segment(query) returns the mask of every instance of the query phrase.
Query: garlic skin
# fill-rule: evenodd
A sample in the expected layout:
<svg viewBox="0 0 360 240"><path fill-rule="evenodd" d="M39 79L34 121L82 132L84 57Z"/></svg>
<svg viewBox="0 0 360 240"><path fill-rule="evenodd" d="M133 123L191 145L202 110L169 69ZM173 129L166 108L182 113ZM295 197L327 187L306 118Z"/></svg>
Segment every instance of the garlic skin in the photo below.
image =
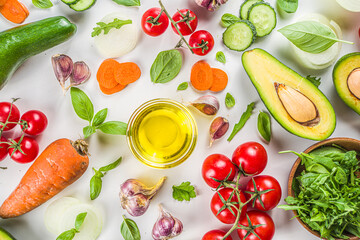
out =
<svg viewBox="0 0 360 240"><path fill-rule="evenodd" d="M217 10L221 5L226 3L229 0L195 0L195 1L197 4L198 5L207 9L207 10L212 12L213 11Z"/></svg>
<svg viewBox="0 0 360 240"><path fill-rule="evenodd" d="M210 126L210 131L209 129L210 135L210 147L211 147L213 142L218 139L219 139L225 135L229 128L229 123L227 119L223 117L216 117L212 122Z"/></svg>
<svg viewBox="0 0 360 240"><path fill-rule="evenodd" d="M193 102L190 104L199 110L201 112L207 115L216 115L219 110L220 106L219 100L214 96L210 95L206 95L197 99Z"/></svg>
<svg viewBox="0 0 360 240"><path fill-rule="evenodd" d="M90 70L88 66L85 62L81 61L79 61L74 63L73 69L72 73L70 77L71 86L76 86L81 84L85 82L90 79L91 74Z"/></svg>
<svg viewBox="0 0 360 240"><path fill-rule="evenodd" d="M56 77L63 89L65 88L65 81L69 78L72 73L73 69L73 63L72 59L68 56L64 54L57 54L53 56L52 56L51 60L54 71Z"/></svg>
<svg viewBox="0 0 360 240"><path fill-rule="evenodd" d="M162 205L160 205L159 204L160 214L156 222L153 227L152 232L152 236L154 240L165 240L173 238L177 236L181 233L183 229L183 225L181 221L178 219L172 216L170 213L163 209Z"/></svg>

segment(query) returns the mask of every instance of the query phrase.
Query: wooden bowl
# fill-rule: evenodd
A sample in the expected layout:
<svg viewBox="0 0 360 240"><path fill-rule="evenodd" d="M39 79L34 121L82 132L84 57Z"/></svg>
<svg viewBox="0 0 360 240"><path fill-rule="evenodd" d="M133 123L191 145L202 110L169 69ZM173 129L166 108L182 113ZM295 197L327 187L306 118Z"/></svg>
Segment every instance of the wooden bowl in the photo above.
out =
<svg viewBox="0 0 360 240"><path fill-rule="evenodd" d="M353 139L349 138L331 138L333 139L328 139L317 143L311 146L304 151L304 153L308 153L316 149L317 148L324 146L330 146L333 144L335 144L342 147L347 150L354 150L360 152L360 140ZM288 196L289 196L295 197L294 190L293 192L292 185L293 179L300 175L300 173L304 170L304 166L302 165L301 164L301 159L299 158L298 157L292 168L290 172L288 183ZM308 231L314 235L320 238L320 236L319 232L315 231L314 231L298 217L296 218L303 227ZM347 240L359 240L359 238L355 236L351 235L348 236L351 237ZM293 210L294 214L298 216L297 211ZM344 240L342 239L336 239L339 240Z"/></svg>

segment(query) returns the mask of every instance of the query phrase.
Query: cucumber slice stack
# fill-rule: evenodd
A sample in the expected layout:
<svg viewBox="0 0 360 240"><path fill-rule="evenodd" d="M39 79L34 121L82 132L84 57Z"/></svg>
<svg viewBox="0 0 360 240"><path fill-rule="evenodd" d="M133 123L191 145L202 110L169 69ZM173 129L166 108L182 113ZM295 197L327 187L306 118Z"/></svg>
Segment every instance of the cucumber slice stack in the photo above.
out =
<svg viewBox="0 0 360 240"><path fill-rule="evenodd" d="M277 22L276 14L274 10L270 5L270 4L261 0L247 0L242 3L240 8L239 15L242 20L234 23L229 26L228 27L223 34L223 42L229 49L237 51L242 51L248 48L255 41L256 37L263 37L271 33L275 27Z"/></svg>
<svg viewBox="0 0 360 240"><path fill-rule="evenodd" d="M76 11L84 11L88 9L94 5L96 1L97 0L61 0L62 2L66 4L72 9Z"/></svg>

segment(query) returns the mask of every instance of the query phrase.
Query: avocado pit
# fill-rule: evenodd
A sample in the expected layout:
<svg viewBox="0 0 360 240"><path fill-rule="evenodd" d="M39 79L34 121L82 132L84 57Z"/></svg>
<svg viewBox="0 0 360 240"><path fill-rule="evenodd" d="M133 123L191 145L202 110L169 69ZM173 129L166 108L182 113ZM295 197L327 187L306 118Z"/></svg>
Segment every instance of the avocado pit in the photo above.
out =
<svg viewBox="0 0 360 240"><path fill-rule="evenodd" d="M349 75L347 81L347 85L349 89L349 90L356 98L360 99L360 68L355 68Z"/></svg>

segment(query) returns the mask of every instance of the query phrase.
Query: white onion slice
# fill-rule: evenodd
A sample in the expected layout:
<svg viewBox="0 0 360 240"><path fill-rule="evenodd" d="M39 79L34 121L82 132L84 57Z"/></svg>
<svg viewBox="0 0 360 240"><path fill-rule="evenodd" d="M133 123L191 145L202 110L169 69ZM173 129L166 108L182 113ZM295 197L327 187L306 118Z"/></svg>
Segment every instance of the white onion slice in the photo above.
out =
<svg viewBox="0 0 360 240"><path fill-rule="evenodd" d="M339 4L340 5L347 10L354 12L360 12L360 0L336 0Z"/></svg>

